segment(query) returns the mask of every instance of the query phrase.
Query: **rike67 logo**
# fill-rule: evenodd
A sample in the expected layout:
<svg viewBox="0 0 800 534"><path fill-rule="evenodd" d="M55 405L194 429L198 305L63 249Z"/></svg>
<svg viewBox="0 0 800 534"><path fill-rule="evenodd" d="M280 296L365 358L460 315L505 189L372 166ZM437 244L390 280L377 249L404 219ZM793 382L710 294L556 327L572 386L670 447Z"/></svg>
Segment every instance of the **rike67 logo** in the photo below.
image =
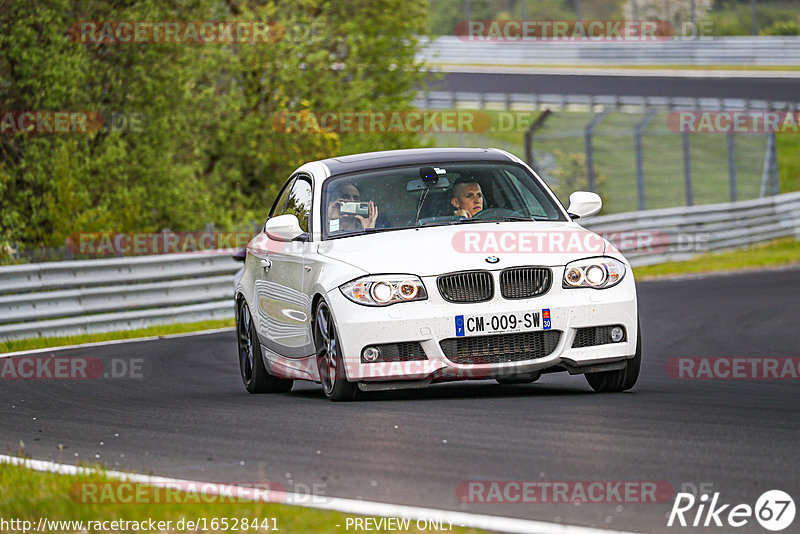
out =
<svg viewBox="0 0 800 534"><path fill-rule="evenodd" d="M769 490L762 494L757 500L754 507L744 503L734 505L722 502L718 491L710 497L706 492L697 498L691 493L678 493L668 518L667 526L716 527L731 527L738 528L746 525L754 518L764 528L771 531L782 531L791 525L795 517L796 510L794 501L787 493L780 490Z"/></svg>

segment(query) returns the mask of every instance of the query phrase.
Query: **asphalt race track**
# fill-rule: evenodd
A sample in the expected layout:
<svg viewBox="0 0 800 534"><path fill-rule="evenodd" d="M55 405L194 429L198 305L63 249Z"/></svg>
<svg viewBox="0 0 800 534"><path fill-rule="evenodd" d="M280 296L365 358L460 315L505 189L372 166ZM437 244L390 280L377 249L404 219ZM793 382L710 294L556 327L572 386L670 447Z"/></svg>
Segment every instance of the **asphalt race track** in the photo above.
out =
<svg viewBox="0 0 800 534"><path fill-rule="evenodd" d="M740 77L704 77L619 75L567 74L541 74L470 72L450 72L442 75L443 79L429 83L429 90L477 92L554 94L587 94L596 95L725 98L737 98L761 100L797 102L800 97L798 90L800 82L796 77L756 77L744 75Z"/></svg>
<svg viewBox="0 0 800 534"><path fill-rule="evenodd" d="M593 395L582 377L547 375L532 385L501 386L488 382L440 385L424 390L373 394L370 401L336 405L327 401L316 384L298 384L290 394L250 396L239 380L234 332L62 351L58 355L143 359L142 379L78 380L3 380L0 384L0 443L4 453L15 454L22 440L27 454L39 459L59 460L58 444L64 444L63 462L99 461L114 469L150 472L166 476L224 482L253 482L258 471L289 488L322 483L328 495L640 532L693 532L698 530L665 526L672 502L627 504L460 503L455 492L459 483L470 480L587 481L666 481L678 492L684 484L711 484L723 503L754 505L760 493L779 488L800 499L800 470L797 466L800 437L800 380L687 380L668 377L667 360L680 356L798 357L800 269L777 271L639 283L639 294L645 358L639 384L628 394ZM753 520L736 532L766 532ZM700 529L706 532L731 532L729 527Z"/></svg>

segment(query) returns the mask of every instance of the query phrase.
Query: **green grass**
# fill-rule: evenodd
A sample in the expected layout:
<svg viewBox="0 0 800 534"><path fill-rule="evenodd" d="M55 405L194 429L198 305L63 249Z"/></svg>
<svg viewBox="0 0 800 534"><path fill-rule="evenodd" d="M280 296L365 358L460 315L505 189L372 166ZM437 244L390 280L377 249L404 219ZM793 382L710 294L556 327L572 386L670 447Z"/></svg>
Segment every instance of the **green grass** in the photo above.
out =
<svg viewBox="0 0 800 534"><path fill-rule="evenodd" d="M182 518L190 519L207 518L208 525L213 518L247 518L249 522L254 519L274 518L274 524L271 520L268 526L276 525L278 532L299 533L334 533L345 532L346 519L355 515L297 506L251 502L192 502L192 499L173 498L169 504L153 502L153 498L139 498L132 504L101 502L86 503L81 496L81 483L102 484L115 481L100 474L68 475L40 472L8 464L0 464L0 517L6 520L15 519L32 521L34 530L40 519L75 521L144 521L149 518L155 521L172 521L171 531L176 531L175 525ZM453 531L463 534L480 532L472 529L454 527ZM119 495L123 498L130 494L115 490L105 495ZM119 486L101 486L96 495L103 495L102 488L119 488ZM136 532L121 529L116 532ZM272 532L260 528L257 532ZM376 532L391 532L384 529ZM410 532L420 532L414 528ZM49 529L42 532L55 532Z"/></svg>
<svg viewBox="0 0 800 534"><path fill-rule="evenodd" d="M765 243L742 250L705 254L684 262L673 262L656 265L637 267L633 268L635 276L638 280L670 275L697 273L721 272L794 265L800 265L800 240L790 237Z"/></svg>
<svg viewBox="0 0 800 534"><path fill-rule="evenodd" d="M611 112L597 127L593 141L596 174L606 177L600 191L605 199L602 215L638 210L633 129L644 116L638 113ZM681 136L667 129L667 113L658 113L645 129L642 142L646 209L653 209L686 205L686 194ZM730 201L727 136L723 134L695 134L690 137L693 200L696 205ZM564 164L563 160L553 160L557 151L565 155L585 152L583 130L594 114L584 111L556 111L548 120L534 139L535 158L546 174ZM742 200L758 198L767 136L756 134L736 135L737 199ZM524 158L523 136L525 128L540 112L520 111L532 117L527 123L510 131L488 131L477 133L438 134L434 137L439 146L492 146L504 149ZM800 134L778 134L778 157L781 192L800 190ZM498 125L501 111L481 110L492 118L492 125ZM558 193L565 203L570 191L563 191Z"/></svg>
<svg viewBox="0 0 800 534"><path fill-rule="evenodd" d="M97 342L184 333L234 326L234 319L220 319L189 323L183 323L153 326L140 329L59 337L22 339L18 340L6 340L0 341L0 353L20 351L79 344Z"/></svg>

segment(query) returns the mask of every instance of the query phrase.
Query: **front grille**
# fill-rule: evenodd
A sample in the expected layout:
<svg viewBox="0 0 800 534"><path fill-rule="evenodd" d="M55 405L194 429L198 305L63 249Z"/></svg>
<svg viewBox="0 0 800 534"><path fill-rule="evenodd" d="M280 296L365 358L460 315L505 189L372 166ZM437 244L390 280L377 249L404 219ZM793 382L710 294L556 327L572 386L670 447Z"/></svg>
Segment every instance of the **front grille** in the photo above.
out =
<svg viewBox="0 0 800 534"><path fill-rule="evenodd" d="M578 329L571 348L577 348L593 346L612 343L611 335L610 333L614 325L608 325L610 326L587 327ZM623 337L622 341L626 340L626 335L623 327Z"/></svg>
<svg viewBox="0 0 800 534"><path fill-rule="evenodd" d="M440 341L440 346L445 355L451 362L464 365L469 364L492 364L523 361L546 357L554 351L560 339L561 331L554 330L532 332L503 334L484 336L451 338Z"/></svg>
<svg viewBox="0 0 800 534"><path fill-rule="evenodd" d="M549 268L539 267L520 267L507 269L501 272L500 279L500 285L501 295L507 299L520 299L533 297L545 294L549 291L552 283L552 272Z"/></svg>
<svg viewBox="0 0 800 534"><path fill-rule="evenodd" d="M427 358L424 351L421 346L420 342L416 341L412 342L405 342L373 345L381 350L381 355L377 361L382 362L400 362L420 360L426 360Z"/></svg>
<svg viewBox="0 0 800 534"><path fill-rule="evenodd" d="M437 280L437 285L441 295L446 301L457 303L466 303L487 301L493 298L494 294L494 286L492 276L488 271L471 271L451 274L440 276Z"/></svg>

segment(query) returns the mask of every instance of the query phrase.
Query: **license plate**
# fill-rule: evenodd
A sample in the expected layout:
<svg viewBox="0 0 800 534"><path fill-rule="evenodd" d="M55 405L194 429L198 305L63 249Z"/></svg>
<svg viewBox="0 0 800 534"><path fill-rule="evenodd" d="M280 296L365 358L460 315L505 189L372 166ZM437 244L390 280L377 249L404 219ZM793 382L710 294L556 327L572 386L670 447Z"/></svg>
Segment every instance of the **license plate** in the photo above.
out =
<svg viewBox="0 0 800 534"><path fill-rule="evenodd" d="M469 315L470 316L460 315L455 316L455 329L457 337L462 337L542 330L549 330L552 326L550 308L532 311L512 313Z"/></svg>

